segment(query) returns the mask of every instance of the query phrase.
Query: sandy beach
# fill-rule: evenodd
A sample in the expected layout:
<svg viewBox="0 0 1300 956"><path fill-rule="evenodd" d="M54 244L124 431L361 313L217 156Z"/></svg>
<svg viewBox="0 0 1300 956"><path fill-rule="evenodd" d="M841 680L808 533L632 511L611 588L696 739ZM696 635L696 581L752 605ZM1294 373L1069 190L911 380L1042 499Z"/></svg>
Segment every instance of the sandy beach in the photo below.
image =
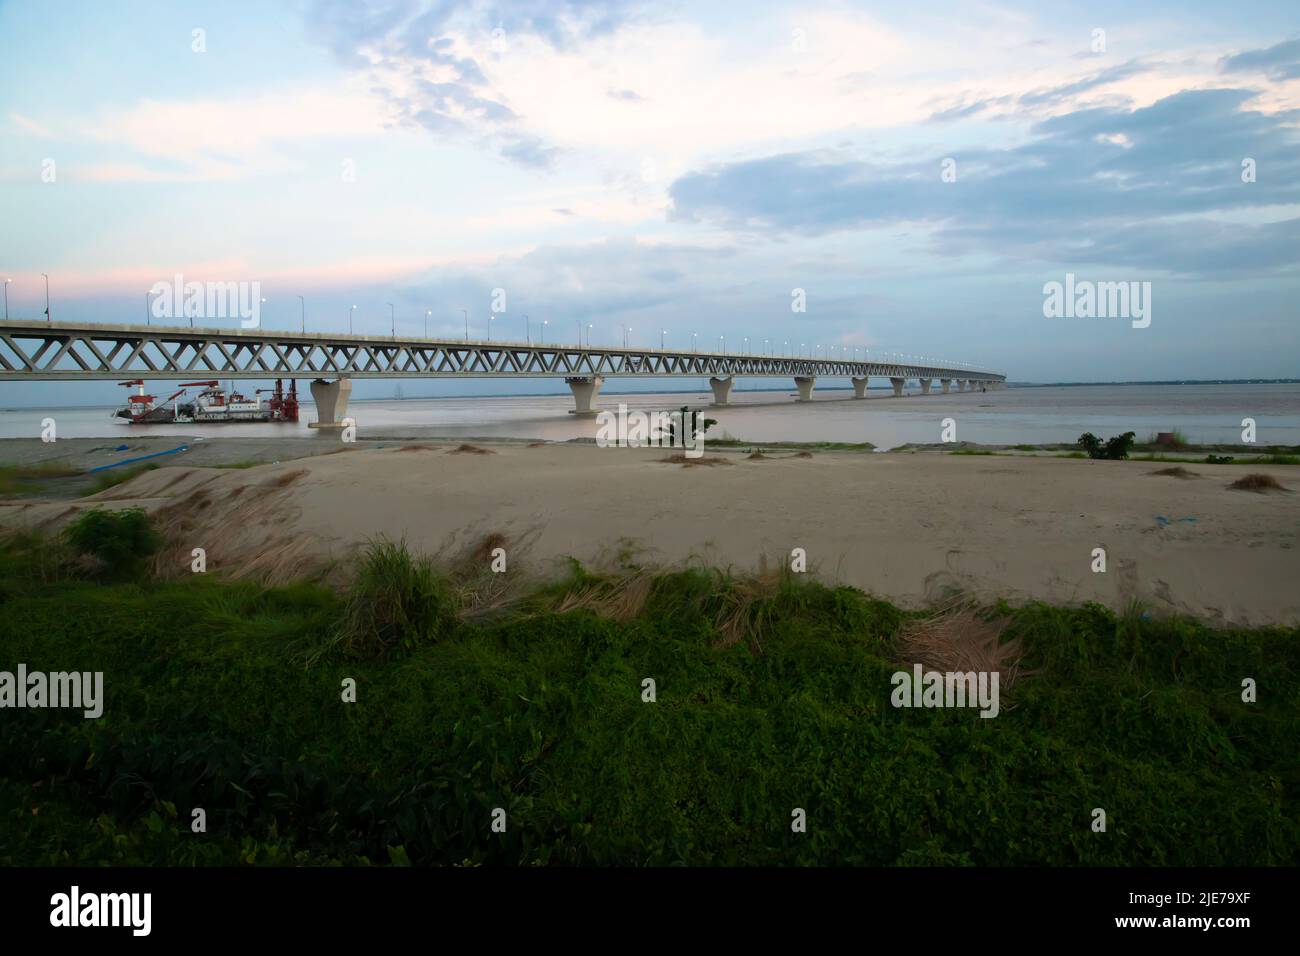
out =
<svg viewBox="0 0 1300 956"><path fill-rule="evenodd" d="M1185 613L1213 623L1255 625L1300 621L1300 594L1294 586L1299 569L1300 494L1241 492L1226 487L1247 471L1239 466L1188 465L1195 478L1154 475L1168 464L1136 461L1104 462L1047 457L955 456L936 452L791 454L751 461L740 450L710 451L712 466L665 463L666 450L501 442L458 454L452 444L364 446L287 460L304 450L277 444L250 453L247 441L221 452L218 441L96 496L71 500L22 499L0 503L0 525L54 528L81 508L144 506L175 539L175 561L184 571L190 547L206 548L210 570L282 581L325 567L341 568L370 535L405 536L412 546L445 556L495 534L504 535L509 559L535 576L552 575L568 556L596 566L626 560L669 566L697 560L742 571L789 560L794 548L805 549L810 572L916 608L958 590L984 600L1098 601L1120 610L1136 598L1153 614ZM234 469L201 466L221 459L270 460L277 454L286 461ZM1286 486L1300 488L1290 467L1262 468ZM1093 548L1106 549L1107 572L1093 573ZM307 441L308 453L339 446Z"/></svg>

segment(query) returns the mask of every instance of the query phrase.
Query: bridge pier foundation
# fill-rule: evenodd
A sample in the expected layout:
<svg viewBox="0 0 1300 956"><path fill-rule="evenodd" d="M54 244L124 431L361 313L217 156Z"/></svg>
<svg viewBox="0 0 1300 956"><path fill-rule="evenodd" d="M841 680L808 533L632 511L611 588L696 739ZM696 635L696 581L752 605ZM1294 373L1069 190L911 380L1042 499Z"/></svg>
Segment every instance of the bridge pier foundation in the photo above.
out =
<svg viewBox="0 0 1300 956"><path fill-rule="evenodd" d="M600 388L603 383L603 376L596 375L587 377L566 377L565 381L571 389L575 402L575 409L569 413L579 416L594 416L597 412L593 406L599 395Z"/></svg>
<svg viewBox="0 0 1300 956"><path fill-rule="evenodd" d="M956 380L957 390L959 394L965 391L965 384L966 384L964 380L959 379Z"/></svg>
<svg viewBox="0 0 1300 956"><path fill-rule="evenodd" d="M734 376L729 376L724 378L712 377L708 380L714 396L713 406L725 406L729 404L729 399L734 383Z"/></svg>
<svg viewBox="0 0 1300 956"><path fill-rule="evenodd" d="M343 428L349 399L352 388L351 378L344 377L332 382L321 379L312 380L310 390L317 409L317 421L309 424L309 428L328 429Z"/></svg>
<svg viewBox="0 0 1300 956"><path fill-rule="evenodd" d="M904 378L891 378L890 381L893 388L894 397L901 397L903 394L903 390L905 382Z"/></svg>
<svg viewBox="0 0 1300 956"><path fill-rule="evenodd" d="M948 394L950 390L951 380L949 379L941 379L940 381L942 389L942 394Z"/></svg>
<svg viewBox="0 0 1300 956"><path fill-rule="evenodd" d="M923 378L919 380L920 382L921 390L923 395L930 395L933 379Z"/></svg>
<svg viewBox="0 0 1300 956"><path fill-rule="evenodd" d="M815 376L796 376L794 380L799 393L799 398L795 401L802 402L811 402L815 380Z"/></svg>
<svg viewBox="0 0 1300 956"><path fill-rule="evenodd" d="M864 376L860 378L851 377L851 381L855 392L855 399L863 399L866 397L865 393L868 382L868 377Z"/></svg>

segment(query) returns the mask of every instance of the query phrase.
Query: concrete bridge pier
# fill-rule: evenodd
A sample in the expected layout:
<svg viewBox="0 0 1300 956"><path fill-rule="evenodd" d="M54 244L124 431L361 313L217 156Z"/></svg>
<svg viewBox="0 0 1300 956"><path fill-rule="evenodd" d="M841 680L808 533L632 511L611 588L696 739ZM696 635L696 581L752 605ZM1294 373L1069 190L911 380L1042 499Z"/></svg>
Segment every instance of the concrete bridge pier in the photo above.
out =
<svg viewBox="0 0 1300 956"><path fill-rule="evenodd" d="M569 385L575 401L575 409L569 413L586 417L596 415L597 411L593 406L598 398L600 389L603 382L603 375L566 377L565 381Z"/></svg>
<svg viewBox="0 0 1300 956"><path fill-rule="evenodd" d="M794 380L799 393L798 402L812 402L812 393L815 382L815 376L797 376Z"/></svg>
<svg viewBox="0 0 1300 956"><path fill-rule="evenodd" d="M712 377L708 380L714 396L713 406L725 406L730 404L729 399L734 383L734 376L728 376L724 378Z"/></svg>
<svg viewBox="0 0 1300 956"><path fill-rule="evenodd" d="M851 381L855 392L855 399L862 399L866 398L865 392L868 384L868 377L864 376L860 378L851 377Z"/></svg>
<svg viewBox="0 0 1300 956"><path fill-rule="evenodd" d="M903 390L905 382L904 378L891 378L890 381L893 388L894 397L901 397L903 394Z"/></svg>
<svg viewBox="0 0 1300 956"><path fill-rule="evenodd" d="M940 379L943 394L948 394L950 390L951 379Z"/></svg>
<svg viewBox="0 0 1300 956"><path fill-rule="evenodd" d="M958 394L965 391L965 381L960 379L956 380Z"/></svg>
<svg viewBox="0 0 1300 956"><path fill-rule="evenodd" d="M933 380L928 378L923 378L919 380L923 396L930 394Z"/></svg>
<svg viewBox="0 0 1300 956"><path fill-rule="evenodd" d="M317 409L318 421L309 423L309 428L331 429L343 427L352 386L350 378L343 377L333 382L322 379L313 380L310 385L310 390Z"/></svg>

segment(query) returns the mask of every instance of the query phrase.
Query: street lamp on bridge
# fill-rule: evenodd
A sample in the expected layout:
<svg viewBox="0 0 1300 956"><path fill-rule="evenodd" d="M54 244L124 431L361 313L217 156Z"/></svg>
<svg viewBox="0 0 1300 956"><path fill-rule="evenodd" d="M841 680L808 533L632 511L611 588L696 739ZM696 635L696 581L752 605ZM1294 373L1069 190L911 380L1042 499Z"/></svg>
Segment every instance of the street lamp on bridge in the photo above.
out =
<svg viewBox="0 0 1300 956"><path fill-rule="evenodd" d="M390 317L392 333L392 336L395 340L395 306L391 303L387 303L390 308Z"/></svg>
<svg viewBox="0 0 1300 956"><path fill-rule="evenodd" d="M49 279L48 274L41 273L45 280L45 286L46 308L45 312L47 317L47 322L51 321L49 298Z"/></svg>
<svg viewBox="0 0 1300 956"><path fill-rule="evenodd" d="M301 331L305 334L305 300L303 296L299 295L301 312ZM192 324L192 316L191 318L191 326Z"/></svg>
<svg viewBox="0 0 1300 956"><path fill-rule="evenodd" d="M357 307L355 304L350 307L348 320L349 334L353 334L353 316Z"/></svg>

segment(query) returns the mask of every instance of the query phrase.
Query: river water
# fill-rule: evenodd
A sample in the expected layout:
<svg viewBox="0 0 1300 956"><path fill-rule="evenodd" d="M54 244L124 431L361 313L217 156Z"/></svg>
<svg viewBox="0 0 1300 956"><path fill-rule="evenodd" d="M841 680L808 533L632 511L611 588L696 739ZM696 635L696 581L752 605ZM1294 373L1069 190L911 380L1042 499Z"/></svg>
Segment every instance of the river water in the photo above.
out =
<svg viewBox="0 0 1300 956"><path fill-rule="evenodd" d="M1016 387L986 392L939 394L920 396L914 384L906 397L894 398L888 389L870 389L866 400L853 400L851 389L820 385L811 404L794 403L794 390L732 391L733 406L708 411L719 423L708 431L708 438L730 437L744 441L869 442L883 449L907 442L940 442L945 419L952 418L956 440L988 444L1073 442L1087 430L1104 438L1132 430L1140 441L1159 431L1179 430L1191 441L1201 443L1240 443L1243 418L1255 420L1258 444L1300 444L1300 384L1097 385L1093 386ZM549 395L352 401L348 413L356 421L359 437L525 438L559 441L596 435L597 421L568 414L574 403L567 392ZM0 437L38 437L45 418L54 418L59 438L164 435L201 437L307 435L316 411L309 398L302 406L302 421L296 424L238 423L211 425L138 426L112 419L110 407L0 409ZM706 385L698 392L618 394L608 381L598 406L615 411L620 403L639 410L705 408L712 399Z"/></svg>

